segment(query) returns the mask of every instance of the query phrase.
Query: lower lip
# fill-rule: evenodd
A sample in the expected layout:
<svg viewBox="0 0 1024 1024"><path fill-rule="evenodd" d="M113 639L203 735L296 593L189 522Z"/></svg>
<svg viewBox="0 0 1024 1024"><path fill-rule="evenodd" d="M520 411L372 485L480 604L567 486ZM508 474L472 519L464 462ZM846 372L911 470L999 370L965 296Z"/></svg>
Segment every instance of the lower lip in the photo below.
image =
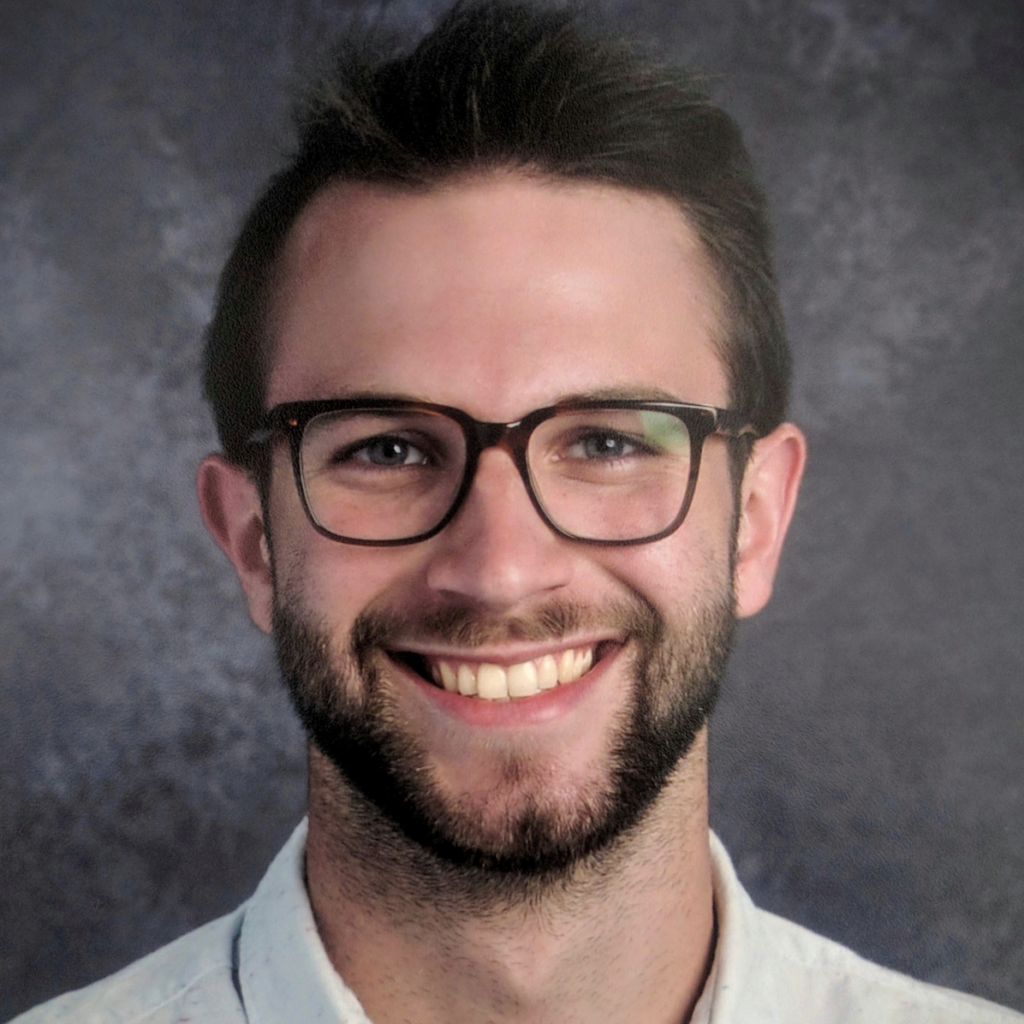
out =
<svg viewBox="0 0 1024 1024"><path fill-rule="evenodd" d="M622 647L604 656L586 673L574 682L560 685L530 697L499 700L489 700L477 697L466 697L431 684L407 667L393 660L388 659L395 672L415 684L417 692L446 717L457 719L473 727L490 728L533 726L557 719L570 712L589 695L607 674L612 664L621 655Z"/></svg>

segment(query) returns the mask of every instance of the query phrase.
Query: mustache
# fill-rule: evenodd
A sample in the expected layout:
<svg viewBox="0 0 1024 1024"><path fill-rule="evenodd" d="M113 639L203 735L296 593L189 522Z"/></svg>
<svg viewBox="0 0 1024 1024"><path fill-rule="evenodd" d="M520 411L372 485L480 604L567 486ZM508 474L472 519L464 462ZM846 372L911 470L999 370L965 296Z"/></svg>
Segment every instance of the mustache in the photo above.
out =
<svg viewBox="0 0 1024 1024"><path fill-rule="evenodd" d="M642 598L635 597L603 605L599 610L576 602L552 601L525 615L501 616L486 614L467 606L449 606L412 616L389 609L365 609L354 621L350 636L351 653L361 665L373 650L400 648L403 644L444 645L469 649L508 642L557 642L585 632L606 632L656 643L664 634L665 624L661 614Z"/></svg>

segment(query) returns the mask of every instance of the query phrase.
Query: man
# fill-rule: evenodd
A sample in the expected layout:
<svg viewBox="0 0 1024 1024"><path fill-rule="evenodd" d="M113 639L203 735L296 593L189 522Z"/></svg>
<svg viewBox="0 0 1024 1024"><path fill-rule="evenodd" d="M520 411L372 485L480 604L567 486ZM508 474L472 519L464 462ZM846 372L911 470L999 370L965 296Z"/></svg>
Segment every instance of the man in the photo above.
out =
<svg viewBox="0 0 1024 1024"><path fill-rule="evenodd" d="M622 45L591 37L568 15L490 3L457 9L405 56L376 59L350 51L304 112L299 152L253 209L225 271L208 340L206 384L225 451L200 465L197 489L206 524L236 569L255 624L275 637L283 676L310 736L309 815L243 907L100 983L23 1016L22 1021L546 1022L1003 1021L1019 1015L902 977L753 907L707 824L707 725L736 621L766 604L805 463L805 439L784 417L788 360L767 249L763 202L735 127L683 73L644 63Z"/></svg>

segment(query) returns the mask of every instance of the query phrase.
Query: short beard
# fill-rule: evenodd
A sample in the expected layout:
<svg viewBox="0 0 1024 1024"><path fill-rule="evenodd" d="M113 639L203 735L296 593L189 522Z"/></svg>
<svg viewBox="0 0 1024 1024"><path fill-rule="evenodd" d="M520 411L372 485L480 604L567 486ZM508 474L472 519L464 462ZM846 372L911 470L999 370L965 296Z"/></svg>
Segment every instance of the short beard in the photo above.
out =
<svg viewBox="0 0 1024 1024"><path fill-rule="evenodd" d="M338 658L326 631L317 625L294 598L275 602L274 631L279 663L292 700L312 742L336 770L347 794L344 845L369 865L381 856L419 866L433 876L459 874L463 888L501 892L506 898L566 881L583 861L595 864L640 824L693 744L715 704L736 627L732 590L726 592L704 600L684 625L672 631L654 607L639 597L599 613L566 604L551 605L529 619L485 625L471 612L453 609L411 622L389 613L366 611L354 622L347 652ZM572 815L545 805L542 799L523 798L497 835L482 835L478 818L444 797L433 782L427 753L403 730L379 671L391 638L416 636L467 648L495 639L559 640L584 625L597 623L617 629L631 641L633 652L632 701L614 728L605 783L580 794ZM524 766L511 760L504 767L510 782ZM395 844L407 847L404 861Z"/></svg>

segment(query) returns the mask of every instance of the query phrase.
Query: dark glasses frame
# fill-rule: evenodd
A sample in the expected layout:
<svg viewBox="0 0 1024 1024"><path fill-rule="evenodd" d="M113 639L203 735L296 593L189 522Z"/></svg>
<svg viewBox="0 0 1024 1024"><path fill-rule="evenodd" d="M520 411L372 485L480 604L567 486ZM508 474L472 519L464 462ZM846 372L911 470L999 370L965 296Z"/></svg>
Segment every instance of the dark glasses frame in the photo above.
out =
<svg viewBox="0 0 1024 1024"><path fill-rule="evenodd" d="M281 434L289 441L294 480L306 515L317 533L337 542L366 546L385 547L413 544L434 537L455 517L470 491L481 455L487 448L500 447L510 452L532 503L542 520L560 537L583 543L607 546L627 546L654 542L672 534L683 522L691 504L696 485L704 441L713 434L732 439L758 435L755 429L738 412L699 404L640 400L582 400L540 408L512 423L480 422L459 408L405 399L370 399L356 398L297 401L277 405L267 413L262 426L247 437L245 445L259 448ZM391 410L421 411L445 416L460 426L466 442L466 458L462 481L447 512L433 528L407 538L374 540L342 536L319 524L311 509L302 476L301 455L303 435L309 421L327 412ZM548 514L535 491L527 457L529 438L538 425L563 413L590 409L636 410L667 413L680 419L687 427L691 444L689 480L680 511L670 525L656 533L637 538L605 540L579 536L561 528Z"/></svg>

